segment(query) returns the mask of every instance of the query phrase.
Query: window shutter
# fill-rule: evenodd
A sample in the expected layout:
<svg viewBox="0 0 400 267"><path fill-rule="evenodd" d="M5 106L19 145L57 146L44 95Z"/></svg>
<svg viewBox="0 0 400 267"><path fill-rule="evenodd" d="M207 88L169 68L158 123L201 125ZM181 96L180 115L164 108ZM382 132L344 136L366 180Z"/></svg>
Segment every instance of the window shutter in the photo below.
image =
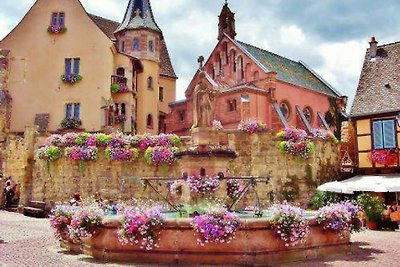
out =
<svg viewBox="0 0 400 267"><path fill-rule="evenodd" d="M75 58L74 61L74 74L79 74L80 70L80 60L79 58Z"/></svg>
<svg viewBox="0 0 400 267"><path fill-rule="evenodd" d="M374 121L373 124L373 133L374 149L381 149L385 148L383 146L382 125L382 121Z"/></svg>
<svg viewBox="0 0 400 267"><path fill-rule="evenodd" d="M66 118L71 118L72 116L71 117L72 113L72 104L67 104L66 107Z"/></svg>
<svg viewBox="0 0 400 267"><path fill-rule="evenodd" d="M384 144L384 148L396 148L395 124L393 120L387 120L383 121L383 128Z"/></svg>
<svg viewBox="0 0 400 267"><path fill-rule="evenodd" d="M80 117L80 104L78 103L77 102L74 106L74 117L75 119L79 119Z"/></svg>
<svg viewBox="0 0 400 267"><path fill-rule="evenodd" d="M71 74L71 61L73 61L69 58L67 59L65 59L65 74L67 75Z"/></svg>

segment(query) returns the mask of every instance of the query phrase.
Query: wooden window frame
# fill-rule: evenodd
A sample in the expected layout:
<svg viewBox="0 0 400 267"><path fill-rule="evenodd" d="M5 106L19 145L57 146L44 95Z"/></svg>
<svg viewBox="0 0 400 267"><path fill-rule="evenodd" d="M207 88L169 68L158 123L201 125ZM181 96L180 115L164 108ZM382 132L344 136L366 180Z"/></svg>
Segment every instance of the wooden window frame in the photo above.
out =
<svg viewBox="0 0 400 267"><path fill-rule="evenodd" d="M372 150L389 149L397 149L398 147L398 137L397 124L397 120L394 118L379 118L375 119L370 119L371 143L371 148ZM394 126L392 127L394 128L393 131L394 136L395 146L391 148L385 147L384 134L383 132L382 135L382 139L383 147L381 148L375 148L374 130L373 127L374 122L378 122L376 121L393 121ZM382 129L383 131L383 127L382 125Z"/></svg>

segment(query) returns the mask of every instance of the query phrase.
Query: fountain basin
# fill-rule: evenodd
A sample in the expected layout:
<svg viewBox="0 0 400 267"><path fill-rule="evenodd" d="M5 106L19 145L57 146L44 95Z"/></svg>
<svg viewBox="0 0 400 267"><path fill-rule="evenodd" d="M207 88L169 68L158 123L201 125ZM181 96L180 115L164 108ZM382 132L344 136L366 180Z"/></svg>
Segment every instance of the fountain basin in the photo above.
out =
<svg viewBox="0 0 400 267"><path fill-rule="evenodd" d="M150 251L143 250L136 244L122 245L118 239L117 232L122 222L117 218L106 218L97 236L90 238L83 239L83 253L102 261L113 262L123 262L169 264L192 265L197 264L263 266L314 258L350 251L350 234L340 238L337 233L325 230L312 219L308 219L311 231L305 243L287 247L284 242L277 238L274 231L271 227L268 219L264 218L258 219L242 219L242 224L236 235L236 239L232 243L218 244L208 244L203 246L197 245L197 237L190 224L190 219L166 219L160 231L158 247Z"/></svg>

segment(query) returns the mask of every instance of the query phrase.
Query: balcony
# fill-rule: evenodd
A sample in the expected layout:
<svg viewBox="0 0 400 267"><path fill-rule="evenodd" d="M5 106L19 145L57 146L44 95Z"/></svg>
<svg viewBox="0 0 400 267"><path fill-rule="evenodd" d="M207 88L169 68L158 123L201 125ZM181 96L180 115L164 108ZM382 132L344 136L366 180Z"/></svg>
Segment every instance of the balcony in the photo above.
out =
<svg viewBox="0 0 400 267"><path fill-rule="evenodd" d="M111 78L111 92L115 94L120 93L128 93L133 91L131 90L130 90L127 84L128 79L125 77L124 76L112 75Z"/></svg>

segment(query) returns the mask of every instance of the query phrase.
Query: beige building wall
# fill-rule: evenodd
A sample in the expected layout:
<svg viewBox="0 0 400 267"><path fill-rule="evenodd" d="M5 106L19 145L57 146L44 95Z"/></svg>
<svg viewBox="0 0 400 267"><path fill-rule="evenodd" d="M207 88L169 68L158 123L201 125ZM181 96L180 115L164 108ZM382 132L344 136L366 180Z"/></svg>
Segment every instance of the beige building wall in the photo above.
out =
<svg viewBox="0 0 400 267"><path fill-rule="evenodd" d="M158 62L147 60L142 60L143 65L145 71L138 75L138 111L137 109L138 114L143 114L143 116L138 116L138 133L145 133L158 134L158 117L159 113L158 106L158 99L159 75L159 71L160 67ZM147 117L149 114L152 115L153 121L153 128L147 127ZM153 85L150 90L147 85L147 81L150 76L153 78Z"/></svg>
<svg viewBox="0 0 400 267"><path fill-rule="evenodd" d="M82 127L89 131L100 130L102 125L101 98L110 99L110 76L114 73L113 65L112 42L95 24L89 17L78 0L38 0L18 25L0 44L0 49L11 49L11 54L9 88L13 101L13 106L11 122L11 131L22 132L25 126L34 123L35 114L44 113L50 113L49 131L54 131L60 128L60 122L65 116L65 103L81 103L81 111ZM80 58L80 73L83 77L82 81L73 85L65 84L61 81L61 76L64 72L64 58ZM47 29L50 24L52 12L65 12L65 24L68 32L61 34L47 34Z"/></svg>

